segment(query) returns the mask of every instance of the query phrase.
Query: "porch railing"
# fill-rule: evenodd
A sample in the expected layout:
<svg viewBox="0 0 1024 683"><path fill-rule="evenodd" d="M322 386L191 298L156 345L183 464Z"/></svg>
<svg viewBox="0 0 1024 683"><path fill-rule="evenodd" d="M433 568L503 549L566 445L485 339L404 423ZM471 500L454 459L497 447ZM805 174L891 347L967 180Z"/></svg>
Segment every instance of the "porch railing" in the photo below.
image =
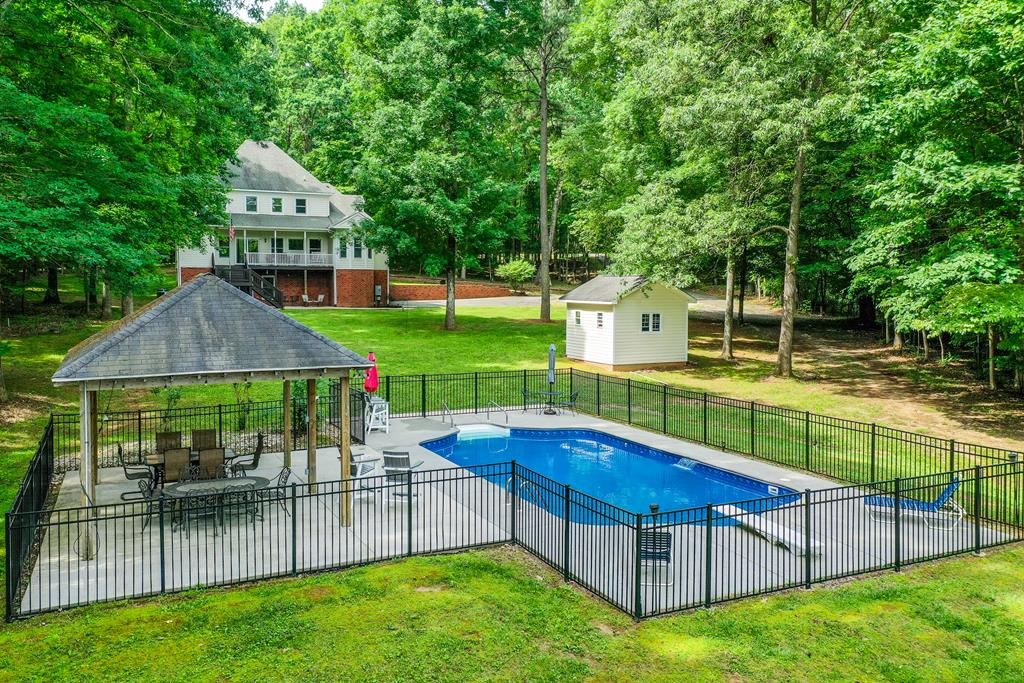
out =
<svg viewBox="0 0 1024 683"><path fill-rule="evenodd" d="M248 252L246 256L247 264L253 267L329 267L333 265L333 253L280 253Z"/></svg>

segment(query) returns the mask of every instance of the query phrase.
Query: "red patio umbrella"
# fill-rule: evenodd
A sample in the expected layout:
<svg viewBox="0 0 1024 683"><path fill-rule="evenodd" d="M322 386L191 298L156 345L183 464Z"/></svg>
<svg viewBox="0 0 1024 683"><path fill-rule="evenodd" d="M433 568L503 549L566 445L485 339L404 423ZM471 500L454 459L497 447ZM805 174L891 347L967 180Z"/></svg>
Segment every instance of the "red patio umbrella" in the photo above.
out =
<svg viewBox="0 0 1024 683"><path fill-rule="evenodd" d="M364 387L367 392L372 393L378 389L379 385L379 380L377 371L375 354L371 351L368 355L368 360L375 364L367 371L364 383Z"/></svg>

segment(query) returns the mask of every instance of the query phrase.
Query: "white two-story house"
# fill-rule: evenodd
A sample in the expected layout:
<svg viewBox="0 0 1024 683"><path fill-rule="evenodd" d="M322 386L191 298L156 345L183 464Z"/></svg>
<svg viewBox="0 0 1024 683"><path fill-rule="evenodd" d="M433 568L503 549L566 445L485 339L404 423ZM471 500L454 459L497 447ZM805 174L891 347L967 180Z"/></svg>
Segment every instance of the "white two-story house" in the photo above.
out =
<svg viewBox="0 0 1024 683"><path fill-rule="evenodd" d="M239 283L256 273L260 282L276 286L284 305L310 305L364 307L387 304L389 279L386 255L370 249L351 236L351 228L369 217L362 210L362 197L342 194L329 184L322 183L272 142L246 140L236 151L237 163L227 164L230 188L227 209L231 225L218 228L218 236L199 249L180 249L177 254L178 284L183 283L200 273L214 271Z"/></svg>

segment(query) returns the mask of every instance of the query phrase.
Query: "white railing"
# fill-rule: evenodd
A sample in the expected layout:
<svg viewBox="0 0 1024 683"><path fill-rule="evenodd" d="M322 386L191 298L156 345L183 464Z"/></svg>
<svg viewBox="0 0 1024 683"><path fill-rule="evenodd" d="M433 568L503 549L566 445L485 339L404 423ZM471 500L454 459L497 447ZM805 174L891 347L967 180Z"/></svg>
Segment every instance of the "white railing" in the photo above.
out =
<svg viewBox="0 0 1024 683"><path fill-rule="evenodd" d="M265 253L251 252L245 255L249 266L311 266L328 267L333 265L333 254L327 253Z"/></svg>

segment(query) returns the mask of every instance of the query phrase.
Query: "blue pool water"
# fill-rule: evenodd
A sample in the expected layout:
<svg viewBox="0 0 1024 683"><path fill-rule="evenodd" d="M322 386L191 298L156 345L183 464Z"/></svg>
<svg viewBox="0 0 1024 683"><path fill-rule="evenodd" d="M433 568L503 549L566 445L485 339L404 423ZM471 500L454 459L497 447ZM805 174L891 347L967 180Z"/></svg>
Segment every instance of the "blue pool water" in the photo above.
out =
<svg viewBox="0 0 1024 683"><path fill-rule="evenodd" d="M556 429L552 430L510 429L507 437L479 434L455 434L422 443L424 447L463 467L515 460L518 464L559 483L631 512L648 513L651 503L658 504L662 512L713 504L731 503L795 493L792 489L777 486L601 432L587 429Z"/></svg>

